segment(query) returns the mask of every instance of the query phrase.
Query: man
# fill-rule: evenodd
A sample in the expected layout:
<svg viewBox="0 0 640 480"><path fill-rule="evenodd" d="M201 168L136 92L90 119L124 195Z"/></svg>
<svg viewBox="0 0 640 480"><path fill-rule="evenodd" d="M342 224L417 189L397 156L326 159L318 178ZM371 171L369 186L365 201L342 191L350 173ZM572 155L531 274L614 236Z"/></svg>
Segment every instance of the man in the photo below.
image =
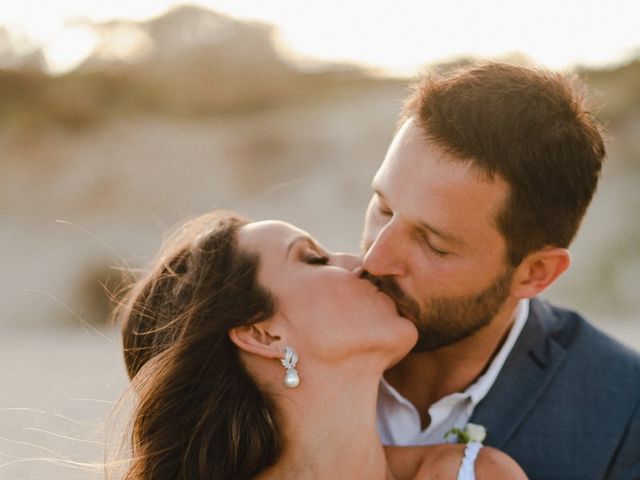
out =
<svg viewBox="0 0 640 480"><path fill-rule="evenodd" d="M407 103L403 121L373 182L374 194L368 207L363 237L364 269L381 288L394 297L400 312L413 319L421 335L414 352L385 374L379 394L379 429L384 443L404 445L441 443L451 428L463 429L469 423L483 425L487 432L485 443L503 450L519 462L531 479L640 479L640 356L601 333L574 312L557 308L535 298L570 266L568 249L594 192L605 151L598 125L569 81L558 74L535 69L490 63L460 69L443 78L424 78Z"/></svg>

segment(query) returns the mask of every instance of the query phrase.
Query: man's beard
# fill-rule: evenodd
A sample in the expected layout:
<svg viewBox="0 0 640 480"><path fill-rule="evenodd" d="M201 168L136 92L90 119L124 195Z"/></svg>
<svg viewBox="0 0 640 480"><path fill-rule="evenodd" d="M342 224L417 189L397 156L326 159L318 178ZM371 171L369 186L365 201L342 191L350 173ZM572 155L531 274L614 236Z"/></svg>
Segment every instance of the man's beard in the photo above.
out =
<svg viewBox="0 0 640 480"><path fill-rule="evenodd" d="M414 299L405 294L392 277L378 277L365 273L364 277L370 280L381 290L387 294L395 301L400 314L412 320L418 329L419 337L413 352L431 351L444 347L463 339L474 333L490 323L497 314L509 295L513 272L513 268L507 268L491 285L478 293L466 296L434 297L425 299L422 306Z"/></svg>

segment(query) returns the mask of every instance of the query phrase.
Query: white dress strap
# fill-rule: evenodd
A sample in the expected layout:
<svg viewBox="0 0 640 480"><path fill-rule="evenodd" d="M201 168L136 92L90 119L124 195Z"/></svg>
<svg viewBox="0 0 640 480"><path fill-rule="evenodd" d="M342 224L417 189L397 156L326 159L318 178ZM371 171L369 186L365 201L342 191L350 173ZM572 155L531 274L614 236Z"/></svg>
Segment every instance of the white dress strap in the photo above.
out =
<svg viewBox="0 0 640 480"><path fill-rule="evenodd" d="M482 443L476 442L469 442L466 446L461 464L457 476L457 480L475 480L475 461L479 452L482 447Z"/></svg>

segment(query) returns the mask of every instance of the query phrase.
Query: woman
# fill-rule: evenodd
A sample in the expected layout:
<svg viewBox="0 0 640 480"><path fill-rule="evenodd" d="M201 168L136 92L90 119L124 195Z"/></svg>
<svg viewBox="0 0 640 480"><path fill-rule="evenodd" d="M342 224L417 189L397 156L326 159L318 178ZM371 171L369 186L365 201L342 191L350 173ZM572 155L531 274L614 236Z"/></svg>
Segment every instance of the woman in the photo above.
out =
<svg viewBox="0 0 640 480"><path fill-rule="evenodd" d="M132 420L132 460L126 479L351 479L455 479L463 458L463 445L400 448L381 446L376 427L375 415L378 384L383 372L407 353L418 339L414 324L399 315L393 301L361 276L358 257L328 253L304 232L288 224L274 221L249 223L230 213L217 212L201 217L183 226L168 242L148 274L134 285L117 314L122 319L125 360L137 400ZM477 478L526 478L514 461L496 450L483 448L475 465Z"/></svg>

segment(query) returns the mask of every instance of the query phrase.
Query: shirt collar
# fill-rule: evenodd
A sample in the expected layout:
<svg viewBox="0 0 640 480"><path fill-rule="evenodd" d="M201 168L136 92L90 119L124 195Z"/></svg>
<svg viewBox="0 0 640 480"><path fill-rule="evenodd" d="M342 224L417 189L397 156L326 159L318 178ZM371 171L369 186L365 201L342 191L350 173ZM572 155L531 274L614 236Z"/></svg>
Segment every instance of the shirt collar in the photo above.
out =
<svg viewBox="0 0 640 480"><path fill-rule="evenodd" d="M519 301L513 324L505 341L499 352L495 356L486 372L475 381L472 385L467 388L465 392L469 394L473 404L476 405L484 398L493 385L503 366L507 358L511 352L525 324L529 314L529 299L523 299Z"/></svg>

